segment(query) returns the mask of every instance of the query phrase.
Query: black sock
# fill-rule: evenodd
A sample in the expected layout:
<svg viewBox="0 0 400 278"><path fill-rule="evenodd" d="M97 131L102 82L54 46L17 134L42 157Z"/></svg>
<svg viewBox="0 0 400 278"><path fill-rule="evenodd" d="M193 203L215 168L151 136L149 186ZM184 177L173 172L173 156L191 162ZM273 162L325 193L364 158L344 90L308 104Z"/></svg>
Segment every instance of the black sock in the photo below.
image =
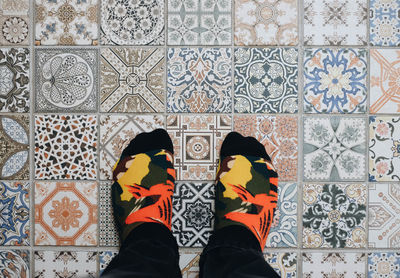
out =
<svg viewBox="0 0 400 278"><path fill-rule="evenodd" d="M245 137L240 134L236 132L230 132L226 137L223 142L221 147L220 156L221 162L225 157L235 155L252 156L264 158L270 160L269 156L266 152L265 148L258 140L253 137L249 136L250 137Z"/></svg>

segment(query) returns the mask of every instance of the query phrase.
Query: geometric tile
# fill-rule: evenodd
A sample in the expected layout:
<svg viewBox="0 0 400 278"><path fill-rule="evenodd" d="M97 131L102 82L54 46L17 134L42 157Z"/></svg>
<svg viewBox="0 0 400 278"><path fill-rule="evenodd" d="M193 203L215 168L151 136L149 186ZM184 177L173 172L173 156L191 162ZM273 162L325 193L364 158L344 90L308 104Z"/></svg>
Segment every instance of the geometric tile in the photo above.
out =
<svg viewBox="0 0 400 278"><path fill-rule="evenodd" d="M335 49L320 48L318 49L306 49L304 53L304 111L307 113L365 113L367 110L367 89L366 85L367 69L367 51L364 49L347 48Z"/></svg>
<svg viewBox="0 0 400 278"><path fill-rule="evenodd" d="M101 112L164 112L165 108L164 104L165 100L165 68L164 49L158 48L148 48L144 49L130 48L122 48L107 48L101 49L101 82L100 89L101 107Z"/></svg>
<svg viewBox="0 0 400 278"><path fill-rule="evenodd" d="M235 56L234 60L235 66L235 84L234 88L235 112L244 113L296 113L298 109L298 51L294 48L239 48L235 50Z"/></svg>
<svg viewBox="0 0 400 278"><path fill-rule="evenodd" d="M9 182L0 182L0 246L9 245L29 245L30 226L29 221L29 183Z"/></svg>
<svg viewBox="0 0 400 278"><path fill-rule="evenodd" d="M99 254L100 270L100 274L99 272L100 276L107 267L112 260L119 252L115 251L101 251Z"/></svg>
<svg viewBox="0 0 400 278"><path fill-rule="evenodd" d="M19 277L23 278L30 277L29 271L30 261L30 254L29 250L0 250L0 274L3 277Z"/></svg>
<svg viewBox="0 0 400 278"><path fill-rule="evenodd" d="M280 277L293 278L297 277L297 254L295 253L264 253L264 258Z"/></svg>
<svg viewBox="0 0 400 278"><path fill-rule="evenodd" d="M99 246L119 246L119 236L116 229L114 221L112 205L111 198L111 183L101 182L99 190L100 190L99 208Z"/></svg>
<svg viewBox="0 0 400 278"><path fill-rule="evenodd" d="M98 26L97 22L98 6L98 0L79 0L75 1L63 0L54 1L44 0L35 0L35 45L98 45Z"/></svg>
<svg viewBox="0 0 400 278"><path fill-rule="evenodd" d="M374 278L383 277L400 277L400 253L368 253L368 277Z"/></svg>
<svg viewBox="0 0 400 278"><path fill-rule="evenodd" d="M98 52L96 49L64 48L57 49L37 49L35 53L35 65L36 77L35 84L35 108L36 112L70 112L97 111L98 69Z"/></svg>
<svg viewBox="0 0 400 278"><path fill-rule="evenodd" d="M0 41L0 45L29 45L29 21L28 17L29 7L29 0L0 0Z"/></svg>
<svg viewBox="0 0 400 278"><path fill-rule="evenodd" d="M199 260L200 262L201 251L193 251L189 249L184 249L186 250L179 250L180 255L179 264L181 270L182 278L198 278L200 269L199 268Z"/></svg>
<svg viewBox="0 0 400 278"><path fill-rule="evenodd" d="M96 149L97 143L97 116L93 115L35 115L35 179L85 179L92 180L96 179L97 164L96 159L97 153Z"/></svg>
<svg viewBox="0 0 400 278"><path fill-rule="evenodd" d="M369 245L370 247L379 248L400 248L400 184L369 184L369 191Z"/></svg>
<svg viewBox="0 0 400 278"><path fill-rule="evenodd" d="M361 248L366 247L366 204L367 194L366 185L362 184L305 184L303 188L303 248Z"/></svg>
<svg viewBox="0 0 400 278"><path fill-rule="evenodd" d="M370 39L371 45L378 46L400 46L400 2L397 0L370 0Z"/></svg>
<svg viewBox="0 0 400 278"><path fill-rule="evenodd" d="M231 48L168 48L168 56L167 95L167 112L184 113L188 112L195 113L231 113L232 92L231 59Z"/></svg>
<svg viewBox="0 0 400 278"><path fill-rule="evenodd" d="M98 187L96 182L35 182L35 245L97 245L97 209Z"/></svg>
<svg viewBox="0 0 400 278"><path fill-rule="evenodd" d="M370 122L369 129L370 142L369 143L369 181L400 181L400 174L400 117L384 117L370 116L369 121Z"/></svg>
<svg viewBox="0 0 400 278"><path fill-rule="evenodd" d="M366 126L366 122L364 118L346 117L308 117L303 119L304 127L304 141L303 145L304 163L304 180L311 181L335 181L364 180L366 167L365 162Z"/></svg>

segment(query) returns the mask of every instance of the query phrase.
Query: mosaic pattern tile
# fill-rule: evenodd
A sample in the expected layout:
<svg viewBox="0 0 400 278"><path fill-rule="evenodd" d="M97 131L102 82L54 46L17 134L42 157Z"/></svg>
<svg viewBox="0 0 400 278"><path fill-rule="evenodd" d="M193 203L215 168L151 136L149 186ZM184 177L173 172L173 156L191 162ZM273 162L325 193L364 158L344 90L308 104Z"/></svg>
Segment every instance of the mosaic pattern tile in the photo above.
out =
<svg viewBox="0 0 400 278"><path fill-rule="evenodd" d="M36 73L35 80L35 108L37 112L69 112L96 111L97 107L98 71L97 50L93 49L65 48L58 48L56 49L37 49L35 53L35 69Z"/></svg>
<svg viewBox="0 0 400 278"><path fill-rule="evenodd" d="M103 251L99 253L100 272L100 276L107 267L112 260L112 259L119 253L115 251Z"/></svg>
<svg viewBox="0 0 400 278"><path fill-rule="evenodd" d="M231 126L232 118L227 115L220 115L216 116L208 115L169 115L167 118L167 130L172 140L174 147L174 165L177 172L177 180L193 180L210 181L215 179L216 165L221 145L226 136L231 130Z"/></svg>
<svg viewBox="0 0 400 278"><path fill-rule="evenodd" d="M29 0L0 0L0 8L1 12L0 17L0 45L29 45L29 34L30 30L28 17L29 7Z"/></svg>
<svg viewBox="0 0 400 278"><path fill-rule="evenodd" d="M96 160L97 144L97 117L88 115L35 115L35 179L87 179L92 180L96 179L96 172L97 164Z"/></svg>
<svg viewBox="0 0 400 278"><path fill-rule="evenodd" d="M29 254L29 250L0 250L0 275L3 277L30 277L29 264L30 255Z"/></svg>
<svg viewBox="0 0 400 278"><path fill-rule="evenodd" d="M179 263L182 275L182 278L199 278L199 264L201 252L197 251L190 251L186 249L185 251L180 250L180 258Z"/></svg>
<svg viewBox="0 0 400 278"><path fill-rule="evenodd" d="M374 278L387 277L400 277L400 253L368 253L368 277Z"/></svg>
<svg viewBox="0 0 400 278"><path fill-rule="evenodd" d="M399 1L395 0L370 0L370 39L371 45L380 46L400 46L400 5Z"/></svg>
<svg viewBox="0 0 400 278"><path fill-rule="evenodd" d="M168 45L231 45L231 0L193 0L189 1L185 0L173 0L168 2Z"/></svg>
<svg viewBox="0 0 400 278"><path fill-rule="evenodd" d="M366 45L367 41L367 0L304 0L304 41L305 45Z"/></svg>
<svg viewBox="0 0 400 278"><path fill-rule="evenodd" d="M100 87L101 109L102 112L164 112L165 92L165 68L164 49L160 48L147 48L143 49L131 48L103 48L101 51L101 83Z"/></svg>
<svg viewBox="0 0 400 278"><path fill-rule="evenodd" d="M297 277L297 254L295 253L265 253L264 256L265 259L280 277L293 278Z"/></svg>
<svg viewBox="0 0 400 278"><path fill-rule="evenodd" d="M99 236L99 242L100 246L119 246L119 237L115 225L113 216L113 212L111 200L111 183L105 182L100 183L100 188L99 219L99 227L100 231Z"/></svg>
<svg viewBox="0 0 400 278"><path fill-rule="evenodd" d="M311 181L324 180L329 181L364 180L366 170L365 159L366 127L366 122L364 118L348 117L308 117L304 119L304 141L303 145L304 165L304 180Z"/></svg>
<svg viewBox="0 0 400 278"><path fill-rule="evenodd" d="M298 41L297 0L237 0L235 3L235 28L234 32L236 45L296 45Z"/></svg>
<svg viewBox="0 0 400 278"><path fill-rule="evenodd" d="M234 106L235 112L244 113L296 113L298 108L298 61L298 51L294 48L239 48L235 50L235 57Z"/></svg>
<svg viewBox="0 0 400 278"><path fill-rule="evenodd" d="M168 51L168 62L167 93L167 112L181 112L202 113L206 112L231 113L231 84L232 80L231 73L231 48L170 48Z"/></svg>
<svg viewBox="0 0 400 278"><path fill-rule="evenodd" d="M383 117L371 116L369 119L369 162L369 181L399 181L400 179L400 117Z"/></svg>
<svg viewBox="0 0 400 278"><path fill-rule="evenodd" d="M35 0L35 45L98 45L98 19L97 17L99 0L78 0L74 1L64 0Z"/></svg>
<svg viewBox="0 0 400 278"><path fill-rule="evenodd" d="M344 48L336 49L306 49L304 53L304 111L307 113L365 113L367 109L367 88L366 84L367 70L367 51L364 49L348 49Z"/></svg>

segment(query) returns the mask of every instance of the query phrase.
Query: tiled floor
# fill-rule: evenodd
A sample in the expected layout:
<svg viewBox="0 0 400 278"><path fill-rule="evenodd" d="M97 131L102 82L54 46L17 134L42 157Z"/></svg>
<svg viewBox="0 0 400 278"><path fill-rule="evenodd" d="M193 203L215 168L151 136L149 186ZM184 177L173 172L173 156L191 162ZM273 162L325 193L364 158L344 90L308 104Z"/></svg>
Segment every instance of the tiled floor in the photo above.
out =
<svg viewBox="0 0 400 278"><path fill-rule="evenodd" d="M265 251L265 258L282 277L400 277L400 2L395 0L52 0L0 0L0 276L10 277L97 277L117 252L119 242L112 220L110 201L111 168L123 149L136 134L160 127L166 128L174 141L177 176L174 204L173 230L181 249L181 267L184 278L198 277L199 255L214 226L214 179L219 149L226 134L233 130L255 137L263 143L271 157L280 176L278 205Z"/></svg>

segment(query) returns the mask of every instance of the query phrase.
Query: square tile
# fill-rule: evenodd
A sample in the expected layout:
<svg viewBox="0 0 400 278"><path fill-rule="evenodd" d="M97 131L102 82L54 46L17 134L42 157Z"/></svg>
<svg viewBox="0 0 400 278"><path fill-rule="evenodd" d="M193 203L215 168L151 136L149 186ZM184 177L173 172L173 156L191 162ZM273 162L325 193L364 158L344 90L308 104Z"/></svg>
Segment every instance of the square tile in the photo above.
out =
<svg viewBox="0 0 400 278"><path fill-rule="evenodd" d="M29 35L30 31L28 15L29 9L29 0L0 0L0 24L1 28L0 37L0 45L29 45Z"/></svg>
<svg viewBox="0 0 400 278"><path fill-rule="evenodd" d="M236 45L296 45L298 42L298 15L297 0L235 0L235 28L234 32Z"/></svg>
<svg viewBox="0 0 400 278"><path fill-rule="evenodd" d="M100 276L107 267L112 260L119 252L115 251L101 251L99 254L100 272Z"/></svg>
<svg viewBox="0 0 400 278"><path fill-rule="evenodd" d="M98 6L99 0L78 0L74 1L64 0L35 0L35 45L98 45Z"/></svg>
<svg viewBox="0 0 400 278"><path fill-rule="evenodd" d="M96 179L97 169L97 164L96 160L97 152L97 116L91 115L35 115L35 179L85 179L92 180Z"/></svg>
<svg viewBox="0 0 400 278"><path fill-rule="evenodd" d="M215 179L215 175L217 168L217 162L221 145L226 136L231 130L231 126L232 120L231 116L225 115L169 115L167 118L167 130L172 140L174 147L174 164L177 174L177 180L192 180L211 181Z"/></svg>
<svg viewBox="0 0 400 278"><path fill-rule="evenodd" d="M201 251L192 251L189 249L182 250L182 248L179 253L180 253L180 258L179 263L181 271L182 277L183 278L199 278L199 270L200 272L199 264L201 253Z"/></svg>
<svg viewBox="0 0 400 278"><path fill-rule="evenodd" d="M99 242L100 246L119 246L119 236L115 224L113 214L112 202L111 197L111 183L105 182L100 182L99 216Z"/></svg>
<svg viewBox="0 0 400 278"><path fill-rule="evenodd" d="M101 103L101 112L165 112L165 58L164 49L158 48L146 48L142 49L134 48L122 48L105 48L101 49L101 67L100 65L101 77L100 93Z"/></svg>
<svg viewBox="0 0 400 278"><path fill-rule="evenodd" d="M168 45L231 45L231 0L173 0L167 1L168 5Z"/></svg>
<svg viewBox="0 0 400 278"><path fill-rule="evenodd" d="M304 53L304 112L309 113L365 113L367 110L367 53L366 49L344 48L337 49L329 48L306 49Z"/></svg>
<svg viewBox="0 0 400 278"><path fill-rule="evenodd" d="M98 186L96 182L35 182L35 245L82 245L97 246L97 213L98 207L97 203L98 193Z"/></svg>
<svg viewBox="0 0 400 278"><path fill-rule="evenodd" d="M297 254L295 253L285 253L279 252L281 253L266 253L264 254L264 258L280 277L293 278L297 277Z"/></svg>
<svg viewBox="0 0 400 278"><path fill-rule="evenodd" d="M366 169L365 161L366 129L366 121L364 118L348 117L307 117L303 119L304 125L303 131L304 137L303 150L304 160L304 180L311 181L316 181L320 180L329 181L346 181L350 180L359 181L364 180Z"/></svg>
<svg viewBox="0 0 400 278"><path fill-rule="evenodd" d="M298 128L297 117L287 116L272 116L238 115L234 117L234 130L240 133L244 136L253 136L264 145L278 174L279 181L297 181L298 149Z"/></svg>
<svg viewBox="0 0 400 278"><path fill-rule="evenodd" d="M298 109L298 51L293 48L236 48L234 61L235 65L234 98L234 106L235 112L242 113L296 113Z"/></svg>
<svg viewBox="0 0 400 278"><path fill-rule="evenodd" d="M369 246L376 248L400 248L400 183L394 184L370 184L369 187Z"/></svg>
<svg viewBox="0 0 400 278"><path fill-rule="evenodd" d="M379 277L400 277L400 253L368 253L368 277L374 277L372 278Z"/></svg>
<svg viewBox="0 0 400 278"><path fill-rule="evenodd" d="M305 45L366 45L367 41L367 0L304 0L304 41Z"/></svg>
<svg viewBox="0 0 400 278"><path fill-rule="evenodd" d="M398 0L370 0L370 41L371 45L378 46L400 46L400 4Z"/></svg>
<svg viewBox="0 0 400 278"><path fill-rule="evenodd" d="M30 265L30 254L29 250L0 250L0 274L4 277L30 277L29 265Z"/></svg>
<svg viewBox="0 0 400 278"><path fill-rule="evenodd" d="M0 112L29 112L30 104L30 86L29 82L30 80L29 73L30 53L28 48L0 48Z"/></svg>
<svg viewBox="0 0 400 278"><path fill-rule="evenodd" d="M400 117L384 117L370 116L369 121L369 177L369 181L400 181L400 176Z"/></svg>
<svg viewBox="0 0 400 278"><path fill-rule="evenodd" d="M167 101L167 112L172 113L231 113L232 94L231 83L232 85L231 68L231 48L168 48L168 56Z"/></svg>
<svg viewBox="0 0 400 278"><path fill-rule="evenodd" d="M97 110L98 70L98 62L97 57L98 53L96 49L63 48L51 49L48 48L44 49L36 49L35 54L35 106L36 112L76 112L91 111L95 112Z"/></svg>

